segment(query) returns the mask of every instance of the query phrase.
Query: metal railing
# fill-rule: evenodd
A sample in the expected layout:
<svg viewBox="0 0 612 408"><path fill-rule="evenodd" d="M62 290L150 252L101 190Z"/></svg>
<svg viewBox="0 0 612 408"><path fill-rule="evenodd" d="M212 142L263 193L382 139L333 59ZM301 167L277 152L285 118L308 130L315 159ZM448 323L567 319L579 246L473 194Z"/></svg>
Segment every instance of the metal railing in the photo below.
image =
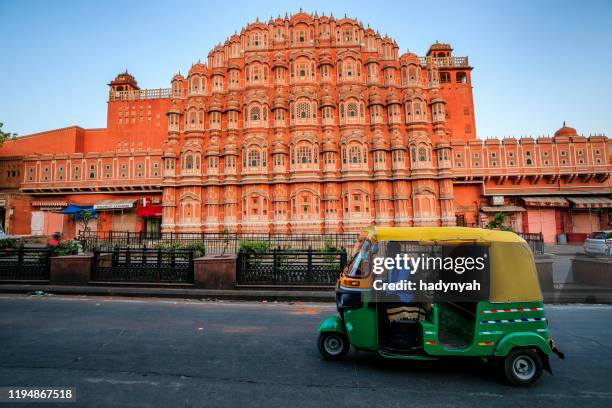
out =
<svg viewBox="0 0 612 408"><path fill-rule="evenodd" d="M91 278L91 282L127 282L150 283L194 283L193 266L194 250L175 250L120 248L116 248L112 250L93 250L93 264Z"/></svg>
<svg viewBox="0 0 612 408"><path fill-rule="evenodd" d="M158 99L161 98L169 98L171 94L171 88L159 88L157 89L142 89L138 90L118 91L110 91L109 96L109 101L126 100Z"/></svg>
<svg viewBox="0 0 612 408"><path fill-rule="evenodd" d="M420 63L423 65L430 63L439 67L469 67L468 57L419 57Z"/></svg>
<svg viewBox="0 0 612 408"><path fill-rule="evenodd" d="M347 251L315 251L311 249L305 251L287 250L277 249L261 253L240 251L238 255L236 280L238 285L243 286L300 286L333 287L340 273L347 263Z"/></svg>
<svg viewBox="0 0 612 408"><path fill-rule="evenodd" d="M316 234L312 233L294 234L239 233L211 233L207 232L179 233L169 232L154 234L143 232L107 231L87 231L79 233L78 238L86 251L92 251L93 249L110 250L116 247L143 248L151 248L169 246L175 244L189 245L194 244L202 244L209 255L226 254L236 254L240 248L241 241L262 241L267 243L269 247L278 247L286 249L305 250L309 248L316 250L324 249L330 246L351 250L359 234Z"/></svg>
<svg viewBox="0 0 612 408"><path fill-rule="evenodd" d="M42 280L49 280L51 249L47 248L30 248L18 247L20 248L0 249L0 281Z"/></svg>
<svg viewBox="0 0 612 408"><path fill-rule="evenodd" d="M544 239L542 233L516 233L520 236L528 243L533 253L537 255L544 253Z"/></svg>
<svg viewBox="0 0 612 408"><path fill-rule="evenodd" d="M328 247L343 248L347 250L349 256L353 256L352 251L359 234L348 233L340 234L316 234L312 233L294 234L236 233L211 233L207 232L179 233L170 232L155 234L148 234L144 231L138 232L116 231L81 231L77 237L86 251L101 250L111 250L117 247L130 248L157 248L166 249L174 244L188 246L194 244L202 244L207 255L232 254L237 254L241 245L241 241L262 241L267 243L270 248L278 247L285 249L306 250L310 248L314 250L322 250ZM542 254L544 250L544 240L541 233L516 233L528 242L534 254ZM466 226L477 227L474 223Z"/></svg>

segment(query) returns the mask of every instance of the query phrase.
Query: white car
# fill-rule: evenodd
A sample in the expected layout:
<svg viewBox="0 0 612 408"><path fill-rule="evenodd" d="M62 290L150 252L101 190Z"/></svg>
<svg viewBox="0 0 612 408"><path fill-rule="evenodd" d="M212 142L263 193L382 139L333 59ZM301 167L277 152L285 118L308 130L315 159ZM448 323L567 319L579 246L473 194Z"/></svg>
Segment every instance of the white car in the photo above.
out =
<svg viewBox="0 0 612 408"><path fill-rule="evenodd" d="M609 257L612 256L612 230L603 230L601 231L596 231L589 235L584 244L584 250L587 255L598 256L605 256Z"/></svg>

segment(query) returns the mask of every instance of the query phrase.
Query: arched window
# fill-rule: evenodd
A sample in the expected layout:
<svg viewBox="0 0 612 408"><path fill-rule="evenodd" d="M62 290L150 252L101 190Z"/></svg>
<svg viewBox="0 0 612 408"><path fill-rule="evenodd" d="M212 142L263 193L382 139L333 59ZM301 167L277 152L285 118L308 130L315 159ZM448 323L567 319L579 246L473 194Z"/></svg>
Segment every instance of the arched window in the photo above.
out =
<svg viewBox="0 0 612 408"><path fill-rule="evenodd" d="M309 118L311 117L311 113L310 104L306 102L301 102L297 104L297 117L300 119L304 119Z"/></svg>
<svg viewBox="0 0 612 408"><path fill-rule="evenodd" d="M193 156L190 154L186 156L185 161L185 168L188 169L193 169Z"/></svg>
<svg viewBox="0 0 612 408"><path fill-rule="evenodd" d="M311 162L311 158L312 156L310 147L306 146L300 146L297 151L297 155L298 163L306 164Z"/></svg>
<svg viewBox="0 0 612 408"><path fill-rule="evenodd" d="M415 119L420 119L421 117L422 110L422 106L420 101L415 101L413 105L414 107L414 113Z"/></svg>
<svg viewBox="0 0 612 408"><path fill-rule="evenodd" d="M248 158L248 163L250 167L258 167L260 164L260 154L258 150L254 149L253 149L249 151Z"/></svg>
<svg viewBox="0 0 612 408"><path fill-rule="evenodd" d="M412 66L408 69L409 80L413 82L416 81L417 77L417 72L416 67Z"/></svg>
<svg viewBox="0 0 612 408"><path fill-rule="evenodd" d="M260 70L259 66L253 66L251 69L251 80L254 81L259 81L260 77Z"/></svg>
<svg viewBox="0 0 612 408"><path fill-rule="evenodd" d="M356 145L350 147L349 152L349 156L351 164L352 163L361 163L362 161L362 157L361 150L358 145L357 147Z"/></svg>
<svg viewBox="0 0 612 408"><path fill-rule="evenodd" d="M349 103L347 106L347 116L350 117L356 117L357 115L357 105L354 103Z"/></svg>
<svg viewBox="0 0 612 408"><path fill-rule="evenodd" d="M261 117L261 112L259 107L255 106L256 107L251 108L250 115L250 119L253 121L259 121Z"/></svg>
<svg viewBox="0 0 612 408"><path fill-rule="evenodd" d="M419 148L418 153L419 161L427 161L427 152L425 148L424 147L420 147L422 148Z"/></svg>

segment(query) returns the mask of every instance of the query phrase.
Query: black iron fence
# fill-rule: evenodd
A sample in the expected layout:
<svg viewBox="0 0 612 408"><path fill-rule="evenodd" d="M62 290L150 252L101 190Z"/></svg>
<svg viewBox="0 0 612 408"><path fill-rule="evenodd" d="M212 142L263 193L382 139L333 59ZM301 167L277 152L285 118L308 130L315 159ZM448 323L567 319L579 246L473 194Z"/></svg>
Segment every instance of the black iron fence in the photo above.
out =
<svg viewBox="0 0 612 408"><path fill-rule="evenodd" d="M239 233L211 233L207 232L187 233L181 233L167 232L152 236L142 232L106 231L81 231L77 237L81 242L85 251L92 251L93 249L110 250L116 247L131 248L153 248L181 244L187 246L191 244L203 244L206 254L214 255L221 254L235 254L239 251L241 241L258 241L268 243L269 247L279 247L285 249L306 250L310 248L317 250L321 250L331 246L338 248L352 248L359 234L317 234L313 233L293 234Z"/></svg>
<svg viewBox="0 0 612 408"><path fill-rule="evenodd" d="M49 280L51 250L48 248L31 248L18 247L18 248L0 249L0 281L39 280Z"/></svg>
<svg viewBox="0 0 612 408"><path fill-rule="evenodd" d="M237 262L237 284L241 286L314 286L329 287L334 286L340 273L347 263L347 252L343 250L338 251L290 250L277 249L261 253L239 251Z"/></svg>
<svg viewBox="0 0 612 408"><path fill-rule="evenodd" d="M520 236L528 243L531 249L534 254L544 254L544 241L542 233L516 233Z"/></svg>
<svg viewBox="0 0 612 408"><path fill-rule="evenodd" d="M194 283L193 268L194 250L173 250L151 249L143 248L137 249L129 248L116 248L112 250L102 250L94 249L93 254L93 263L91 281L96 282L128 282L151 283Z"/></svg>
<svg viewBox="0 0 612 408"><path fill-rule="evenodd" d="M241 241L253 241L266 242L270 248L280 247L282 249L305 250L309 248L316 250L324 250L330 247L345 248L350 257L359 234L352 233L336 234L317 234L313 233L293 234L239 233L210 233L206 232L186 233L178 233L170 232L151 235L144 232L110 231L85 231L79 233L78 238L82 244L85 251L102 250L111 250L117 247L128 248L154 248L169 249L176 244L186 246L198 244L203 246L206 254L214 255L223 254L237 254L240 249ZM517 233L527 241L535 254L540 254L544 252L544 241L541 233Z"/></svg>

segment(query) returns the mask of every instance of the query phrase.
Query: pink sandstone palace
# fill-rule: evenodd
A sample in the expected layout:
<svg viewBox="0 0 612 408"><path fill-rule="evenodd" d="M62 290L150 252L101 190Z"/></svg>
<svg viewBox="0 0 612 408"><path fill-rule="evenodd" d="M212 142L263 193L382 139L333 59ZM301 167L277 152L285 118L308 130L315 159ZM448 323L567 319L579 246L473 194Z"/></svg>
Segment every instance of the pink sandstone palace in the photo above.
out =
<svg viewBox="0 0 612 408"><path fill-rule="evenodd" d="M359 231L370 225L393 226L455 225L482 226L500 212L516 232L542 232L547 242L554 242L560 233L578 241L593 230L612 229L611 141L604 135L584 137L565 125L551 137L533 138L476 139L471 70L467 57L455 57L449 44L434 43L425 56L399 52L397 43L353 19L302 13L251 24L209 52L207 63L196 62L185 76L176 74L167 89L140 89L134 77L125 71L110 82L106 129L85 129L75 126L25 136L5 142L0 149L0 221L8 234L46 235L58 231L74 237L77 227L65 208L94 208L98 217L91 221L93 231L208 232L335 233Z"/></svg>

